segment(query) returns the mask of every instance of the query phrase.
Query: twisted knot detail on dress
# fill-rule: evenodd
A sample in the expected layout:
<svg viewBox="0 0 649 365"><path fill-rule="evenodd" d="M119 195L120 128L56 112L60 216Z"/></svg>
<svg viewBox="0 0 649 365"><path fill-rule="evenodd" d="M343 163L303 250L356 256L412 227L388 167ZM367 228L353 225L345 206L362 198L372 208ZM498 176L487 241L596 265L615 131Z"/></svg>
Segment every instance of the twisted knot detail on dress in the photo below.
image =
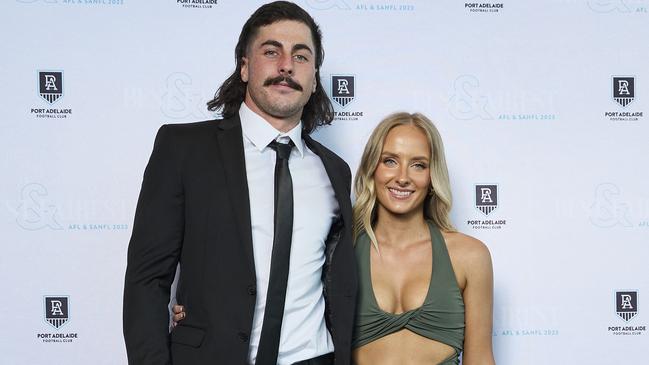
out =
<svg viewBox="0 0 649 365"><path fill-rule="evenodd" d="M451 357L443 361L440 365L453 364L459 364L459 356L463 349L465 322L464 300L457 283L445 242L438 228L428 221L431 240L433 262L430 282L427 294L421 307L397 314L385 312L379 307L374 294L371 279L370 251L372 246L367 235L363 233L356 241L355 248L359 279L359 291L356 320L352 343L352 348L357 348L383 337L399 331L405 329L424 337L450 346L456 351Z"/></svg>

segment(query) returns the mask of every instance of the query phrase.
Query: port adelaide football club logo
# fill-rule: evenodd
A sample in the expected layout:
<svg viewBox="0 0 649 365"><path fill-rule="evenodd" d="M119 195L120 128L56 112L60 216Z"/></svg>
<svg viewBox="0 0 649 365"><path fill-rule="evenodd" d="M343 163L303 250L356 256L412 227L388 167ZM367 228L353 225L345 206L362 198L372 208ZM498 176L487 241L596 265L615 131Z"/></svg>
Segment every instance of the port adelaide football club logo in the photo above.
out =
<svg viewBox="0 0 649 365"><path fill-rule="evenodd" d="M635 96L634 77L619 77L613 76L613 99L619 104L623 107L625 107L633 101Z"/></svg>
<svg viewBox="0 0 649 365"><path fill-rule="evenodd" d="M71 108L57 108L53 107L54 104L58 104L64 96L64 72L60 70L41 70L37 72L37 92L41 100L43 105L39 105L31 107L30 113L38 118L66 118L73 113Z"/></svg>
<svg viewBox="0 0 649 365"><path fill-rule="evenodd" d="M619 110L605 112L605 117L612 121L622 121L620 122L637 121L643 117L643 111L632 110L636 96L636 80L635 76L612 76L612 83L611 87L612 101L616 103Z"/></svg>
<svg viewBox="0 0 649 365"><path fill-rule="evenodd" d="M212 9L218 4L218 0L175 0L178 6L187 9Z"/></svg>
<svg viewBox="0 0 649 365"><path fill-rule="evenodd" d="M475 185L475 200L476 208L482 212L487 217L491 212L497 208L498 204L498 192L497 185Z"/></svg>
<svg viewBox="0 0 649 365"><path fill-rule="evenodd" d="M68 322L69 318L69 297L44 297L45 303L44 307L45 311L45 320L57 330L62 326Z"/></svg>
<svg viewBox="0 0 649 365"><path fill-rule="evenodd" d="M496 219L493 213L498 208L499 200L499 192L497 184L474 184L475 198L475 209L482 214L475 218L467 220L467 225L474 229L501 229L506 223L506 219Z"/></svg>
<svg viewBox="0 0 649 365"><path fill-rule="evenodd" d="M489 13L493 14L502 12L504 8L504 3L500 2L495 2L465 2L464 5L465 10L469 12L474 14L479 13Z"/></svg>
<svg viewBox="0 0 649 365"><path fill-rule="evenodd" d="M44 296L44 319L46 323L57 331L57 332L52 333L45 332L37 333L37 339L41 340L45 343L70 343L78 338L78 333L69 332L71 333L58 332L63 327L70 321L70 300L69 296L60 295L56 296Z"/></svg>
<svg viewBox="0 0 649 365"><path fill-rule="evenodd" d="M615 300L616 298L616 312L623 320L627 322L637 315L637 298L638 291L621 291L616 293Z"/></svg>
<svg viewBox="0 0 649 365"><path fill-rule="evenodd" d="M638 290L620 290L614 292L614 304L615 312L619 319L624 322L624 325L614 325L608 326L608 332L614 335L642 335L646 333L646 325L638 324L630 325L629 323L638 316L639 311L638 302Z"/></svg>
<svg viewBox="0 0 649 365"><path fill-rule="evenodd" d="M49 103L52 104L58 100L59 98L63 96L63 71L38 71L39 83L39 92L41 97Z"/></svg>
<svg viewBox="0 0 649 365"><path fill-rule="evenodd" d="M356 77L353 75L331 75L330 84L330 95L335 104L334 117L335 120L359 120L359 118L363 116L363 111L351 110L347 110L350 103L352 103L356 98Z"/></svg>
<svg viewBox="0 0 649 365"><path fill-rule="evenodd" d="M341 106L344 107L349 103L354 100L355 90L355 77L353 76L332 75L331 90L332 99Z"/></svg>

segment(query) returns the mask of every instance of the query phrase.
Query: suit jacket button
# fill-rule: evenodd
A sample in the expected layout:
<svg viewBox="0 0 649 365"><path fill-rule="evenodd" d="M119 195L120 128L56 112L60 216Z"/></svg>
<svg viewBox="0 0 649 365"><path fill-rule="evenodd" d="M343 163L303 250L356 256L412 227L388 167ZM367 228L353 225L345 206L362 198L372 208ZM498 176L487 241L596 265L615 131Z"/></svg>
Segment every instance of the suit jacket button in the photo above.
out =
<svg viewBox="0 0 649 365"><path fill-rule="evenodd" d="M249 286L248 287L248 294L252 296L256 295L256 289L255 285L251 285Z"/></svg>
<svg viewBox="0 0 649 365"><path fill-rule="evenodd" d="M238 335L239 339L243 342L247 342L249 338L249 337L246 333L242 332L239 332Z"/></svg>

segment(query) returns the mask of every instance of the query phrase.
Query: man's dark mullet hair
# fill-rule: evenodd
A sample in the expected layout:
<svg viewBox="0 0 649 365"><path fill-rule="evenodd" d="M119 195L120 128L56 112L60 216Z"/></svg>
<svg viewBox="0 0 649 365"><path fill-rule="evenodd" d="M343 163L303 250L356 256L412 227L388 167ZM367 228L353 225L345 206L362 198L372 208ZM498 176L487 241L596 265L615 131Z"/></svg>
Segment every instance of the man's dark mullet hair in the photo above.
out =
<svg viewBox="0 0 649 365"><path fill-rule="evenodd" d="M241 78L242 58L246 56L247 48L258 32L259 28L279 21L288 20L297 21L305 24L310 28L315 48L316 84L316 90L309 99L303 110L302 116L303 132L310 133L320 126L330 124L334 116L333 107L322 86L319 71L324 58L324 51L322 47L322 36L319 27L308 13L296 4L285 1L277 1L262 6L254 12L244 25L235 48L235 57L236 67L234 73L224 81L217 91L214 98L207 103L208 110L213 111L220 110L223 117L228 118L237 114L241 104L244 100L246 91L246 84ZM305 92L310 91L309 87L305 85Z"/></svg>

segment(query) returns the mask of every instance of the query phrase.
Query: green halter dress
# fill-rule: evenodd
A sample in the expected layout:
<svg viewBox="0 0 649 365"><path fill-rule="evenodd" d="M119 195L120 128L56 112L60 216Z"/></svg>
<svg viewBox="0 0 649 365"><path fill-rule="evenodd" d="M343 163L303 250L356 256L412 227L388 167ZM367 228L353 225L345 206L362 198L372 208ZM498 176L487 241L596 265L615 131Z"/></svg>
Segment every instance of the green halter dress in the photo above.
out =
<svg viewBox="0 0 649 365"><path fill-rule="evenodd" d="M464 304L462 295L459 289L444 240L438 228L432 223L428 222L431 237L433 257L432 273L427 295L421 307L399 314L388 313L380 309L375 298L371 282L370 265L370 252L372 245L367 235L363 234L356 240L355 249L359 279L359 292L355 325L352 343L353 349L362 346L380 338L404 329L411 331L426 338L446 344L452 347L456 351L451 357L443 361L440 365L459 364L459 357L463 348L465 323L464 318Z"/></svg>

